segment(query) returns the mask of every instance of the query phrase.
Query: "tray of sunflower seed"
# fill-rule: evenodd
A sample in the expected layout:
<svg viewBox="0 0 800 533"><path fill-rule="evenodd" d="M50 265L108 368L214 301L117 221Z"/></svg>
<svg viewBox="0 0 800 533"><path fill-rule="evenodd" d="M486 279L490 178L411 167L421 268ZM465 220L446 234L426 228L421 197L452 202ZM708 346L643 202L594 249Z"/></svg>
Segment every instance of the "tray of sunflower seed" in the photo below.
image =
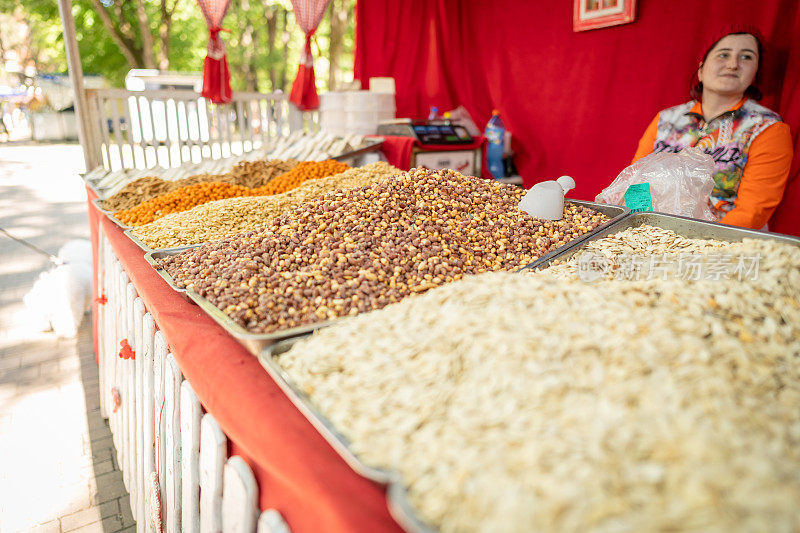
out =
<svg viewBox="0 0 800 533"><path fill-rule="evenodd" d="M768 240L800 246L800 238L777 233L748 229L674 215L654 212L642 212L631 214L593 233L580 241L575 241L541 258L521 270L538 271L550 268L557 268L581 275L592 281L598 277L637 277L658 275L666 276L670 273L695 276L741 275L743 270L751 270L756 267L757 258L732 257L720 250L728 244L748 240ZM701 260L698 254L712 253Z"/></svg>

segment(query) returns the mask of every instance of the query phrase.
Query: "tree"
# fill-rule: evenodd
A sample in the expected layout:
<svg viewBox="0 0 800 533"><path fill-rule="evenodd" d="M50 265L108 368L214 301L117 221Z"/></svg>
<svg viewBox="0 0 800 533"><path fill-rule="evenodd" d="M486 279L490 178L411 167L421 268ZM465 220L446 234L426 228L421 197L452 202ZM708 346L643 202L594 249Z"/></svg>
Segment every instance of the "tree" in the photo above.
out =
<svg viewBox="0 0 800 533"><path fill-rule="evenodd" d="M197 40L195 36L204 34L204 23L194 0L73 0L73 14L76 24L77 36L84 72L88 74L100 74L117 86L122 85L125 75L132 68L156 68L198 72L201 68L205 44ZM37 61L38 70L44 72L66 72L66 63L61 32L61 23L56 3L52 0L0 0L0 13L22 11L30 23L32 44L40 58L45 57L47 61Z"/></svg>
<svg viewBox="0 0 800 533"><path fill-rule="evenodd" d="M160 68L164 70L169 69L169 58L170 36L173 24L173 17L177 8L187 2L179 0L161 0L157 2L142 0L129 1L115 0L91 0L91 4L108 33L133 68ZM154 28L158 30L158 48L153 33Z"/></svg>
<svg viewBox="0 0 800 533"><path fill-rule="evenodd" d="M206 52L208 34L204 20L195 0L73 0L73 9L82 64L85 73L102 75L114 86L122 86L130 68L154 68L200 73ZM290 89L303 46L303 36L294 19L290 0L233 0L223 26L233 31L224 34L234 89L267 92ZM352 76L352 11L355 0L334 0L314 39L318 89L334 88ZM30 29L30 49L40 72L66 72L66 64L61 26L56 2L52 0L0 0L0 13L15 13L26 20ZM4 47L8 45L0 19L0 37Z"/></svg>
<svg viewBox="0 0 800 533"><path fill-rule="evenodd" d="M49 53L44 49L48 47L45 40L37 38L34 26L40 25L40 20L26 11L22 6L7 2L0 1L0 58L4 58L7 51L12 51L16 53L18 63L24 68L31 65L37 68L49 68L55 54ZM54 38L53 32L48 32L47 38ZM2 61L0 61L0 67L2 67Z"/></svg>
<svg viewBox="0 0 800 533"><path fill-rule="evenodd" d="M348 31L352 34L353 28L351 22L353 18L351 15L353 11L354 7L352 0L331 0L330 6L327 15L329 18L329 44L328 49L329 61L328 86L329 90L333 90L337 89L342 81L341 76L342 74L340 66L345 50L345 38Z"/></svg>
<svg viewBox="0 0 800 533"><path fill-rule="evenodd" d="M302 33L291 15L291 4L289 0L238 0L232 2L222 25L236 30L223 36L232 73L232 86L234 90L242 90L268 92L279 90L287 91L291 82L286 73L287 64L297 64L303 42Z"/></svg>

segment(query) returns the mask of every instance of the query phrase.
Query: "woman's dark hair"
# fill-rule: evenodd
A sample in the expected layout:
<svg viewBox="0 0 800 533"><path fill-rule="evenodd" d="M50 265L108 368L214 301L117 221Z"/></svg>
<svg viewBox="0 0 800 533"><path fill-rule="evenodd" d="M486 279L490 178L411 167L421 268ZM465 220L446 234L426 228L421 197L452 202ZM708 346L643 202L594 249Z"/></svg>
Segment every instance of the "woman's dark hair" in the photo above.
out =
<svg viewBox="0 0 800 533"><path fill-rule="evenodd" d="M701 62L701 66L704 64L709 54L719 42L725 37L729 35L749 35L753 36L757 43L757 47L759 68L761 64L763 47L761 41L758 36L752 33L743 31L741 32L734 32L724 35L711 44L711 45L706 51ZM761 90L755 85L759 80L760 68L756 70L756 74L752 84L744 91L744 96L757 101L761 99L763 95ZM703 89L703 85L698 78L697 72L695 71L690 92L690 96L697 101L701 101Z"/></svg>

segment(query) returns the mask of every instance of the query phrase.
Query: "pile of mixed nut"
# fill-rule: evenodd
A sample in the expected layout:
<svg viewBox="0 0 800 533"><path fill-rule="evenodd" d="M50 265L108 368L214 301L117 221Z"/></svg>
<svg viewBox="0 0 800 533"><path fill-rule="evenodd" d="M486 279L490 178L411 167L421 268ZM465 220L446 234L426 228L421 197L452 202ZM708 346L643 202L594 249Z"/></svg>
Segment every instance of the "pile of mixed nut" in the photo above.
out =
<svg viewBox="0 0 800 533"><path fill-rule="evenodd" d="M273 218L291 211L300 205L330 192L379 182L402 171L384 162L379 162L348 170L325 178L309 180L298 187L286 192L267 196L239 197L212 201L182 212L172 213L152 222L133 229L133 234L152 249L158 249L199 244L221 239L265 224Z"/></svg>
<svg viewBox="0 0 800 533"><path fill-rule="evenodd" d="M607 216L586 207L567 202L562 221L537 220L517 208L524 191L514 186L465 176L456 172L416 169L371 185L332 192L301 205L260 228L217 241L161 260L161 264L180 287L188 288L201 295L250 332L265 333L322 322L375 309L468 275L489 271L517 269L606 222Z"/></svg>
<svg viewBox="0 0 800 533"><path fill-rule="evenodd" d="M133 208L142 203L162 195L181 188L199 183L221 182L244 186L250 188L260 187L268 183L273 179L295 168L300 162L296 160L258 160L256 161L243 161L235 165L230 171L220 174L199 174L175 180L168 180L153 176L142 177L126 185L118 192L100 203L102 209L114 212Z"/></svg>

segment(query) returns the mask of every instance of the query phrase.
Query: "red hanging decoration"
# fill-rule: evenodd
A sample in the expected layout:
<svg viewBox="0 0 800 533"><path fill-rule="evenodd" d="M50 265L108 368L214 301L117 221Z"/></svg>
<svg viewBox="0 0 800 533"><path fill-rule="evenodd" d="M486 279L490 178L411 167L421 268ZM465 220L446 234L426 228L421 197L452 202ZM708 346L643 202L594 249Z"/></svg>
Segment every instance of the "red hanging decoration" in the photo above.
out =
<svg viewBox="0 0 800 533"><path fill-rule="evenodd" d="M129 343L127 339L123 339L120 343L121 348L119 352L119 358L126 360L131 359L135 359L135 353Z"/></svg>
<svg viewBox="0 0 800 533"><path fill-rule="evenodd" d="M221 25L229 6L230 0L196 0L205 18L209 32L209 41L207 49L207 56L204 63L202 96L209 99L215 103L227 103L231 101L232 95L230 84L230 72L225 52L225 47L219 33L226 30Z"/></svg>
<svg viewBox="0 0 800 533"><path fill-rule="evenodd" d="M319 99L316 89L311 48L311 38L318 27L325 10L331 0L292 0L296 21L305 34L305 48L301 58L297 76L293 82L290 99L300 110L305 111L319 108Z"/></svg>

